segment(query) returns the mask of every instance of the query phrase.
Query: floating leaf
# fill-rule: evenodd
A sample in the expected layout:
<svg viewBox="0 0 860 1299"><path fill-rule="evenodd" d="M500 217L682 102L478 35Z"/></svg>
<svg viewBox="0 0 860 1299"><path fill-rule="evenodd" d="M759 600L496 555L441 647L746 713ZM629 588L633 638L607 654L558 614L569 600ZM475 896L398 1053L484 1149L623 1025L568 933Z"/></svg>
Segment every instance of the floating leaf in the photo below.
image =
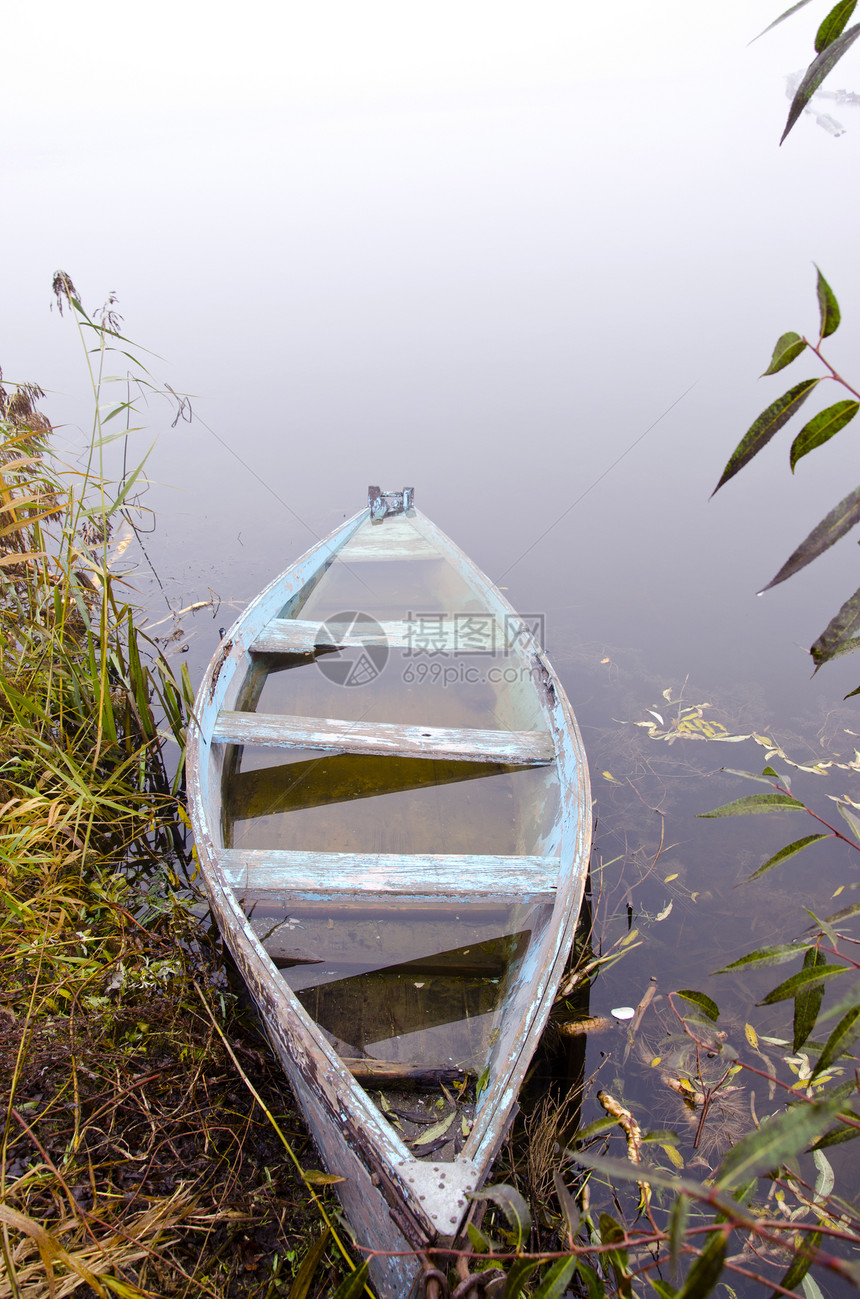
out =
<svg viewBox="0 0 860 1299"><path fill-rule="evenodd" d="M714 1022L716 1022L720 1013L718 1005L709 997L705 994L694 990L678 990L677 995L692 1003L702 1010L707 1017Z"/></svg>
<svg viewBox="0 0 860 1299"><path fill-rule="evenodd" d="M819 27L815 40L815 51L820 54L832 41L842 33L856 6L857 0L840 0L826 16Z"/></svg>
<svg viewBox="0 0 860 1299"><path fill-rule="evenodd" d="M716 817L766 813L781 809L798 810L805 810L804 804L788 795L775 793L771 794L746 796L708 812L697 815L701 818L712 818Z"/></svg>
<svg viewBox="0 0 860 1299"><path fill-rule="evenodd" d="M770 31L789 17L807 5L811 0L799 0L776 19L774 20L756 37L749 44L753 43L766 33Z"/></svg>
<svg viewBox="0 0 860 1299"><path fill-rule="evenodd" d="M840 801L837 804L838 810L850 828L855 838L860 842L860 818L844 803Z"/></svg>
<svg viewBox="0 0 860 1299"><path fill-rule="evenodd" d="M758 417L738 445L726 466L713 494L717 491L755 456L788 421L795 413L821 379L803 380L779 398Z"/></svg>
<svg viewBox="0 0 860 1299"><path fill-rule="evenodd" d="M839 1022L828 1039L812 1072L813 1079L841 1055L842 1052L858 1033L857 1022L860 1017L860 1006L856 1006L850 1010Z"/></svg>
<svg viewBox="0 0 860 1299"><path fill-rule="evenodd" d="M715 1185L726 1189L737 1186L780 1167L786 1160L795 1157L826 1131L844 1103L838 1098L828 1098L796 1105L762 1123L761 1127L741 1138L728 1153L717 1172Z"/></svg>
<svg viewBox="0 0 860 1299"><path fill-rule="evenodd" d="M502 1183L469 1194L469 1199L487 1199L498 1205L502 1210L515 1236L517 1249L522 1248L531 1229L531 1219L528 1205L520 1193L513 1187Z"/></svg>
<svg viewBox="0 0 860 1299"><path fill-rule="evenodd" d="M783 863L813 843L834 836L824 833L817 833L798 840L784 847L765 862L749 877L749 881L755 880L771 869Z"/></svg>
<svg viewBox="0 0 860 1299"><path fill-rule="evenodd" d="M852 399L846 399L833 404L820 412L807 423L793 441L790 451L790 465L792 473L801 458L829 440L852 420L860 407L860 402Z"/></svg>
<svg viewBox="0 0 860 1299"><path fill-rule="evenodd" d="M772 357L767 369L763 373L762 377L774 374L784 368L800 355L807 345L804 339L795 332L787 332L780 337L775 345Z"/></svg>
<svg viewBox="0 0 860 1299"><path fill-rule="evenodd" d="M860 588L843 605L810 649L815 666L816 673L823 664L848 651L848 644L860 625Z"/></svg>
<svg viewBox="0 0 860 1299"><path fill-rule="evenodd" d="M817 291L820 313L820 328L822 338L829 336L838 328L841 318L841 314L835 295L818 267L816 265L817 279ZM860 24L851 30L860 35Z"/></svg>
<svg viewBox="0 0 860 1299"><path fill-rule="evenodd" d="M779 143L783 143L811 98L838 61L847 51L860 33L860 23L844 32L826 46L808 68L794 96L784 130ZM831 328L835 329L839 318Z"/></svg>
<svg viewBox="0 0 860 1299"><path fill-rule="evenodd" d="M761 1006L775 1004L780 1001L795 997L797 993L817 983L848 971L848 966L827 965L824 961L817 965L808 965L808 957L816 954L812 948L807 954L803 968L770 992L757 1004Z"/></svg>
<svg viewBox="0 0 860 1299"><path fill-rule="evenodd" d="M756 1050L758 1049L758 1035L754 1027L750 1023L745 1023L744 1029L746 1038L751 1047Z"/></svg>
<svg viewBox="0 0 860 1299"><path fill-rule="evenodd" d="M781 964L798 956L809 948L810 944L803 944L792 943L776 945L749 953L738 960L715 972L725 973L742 968L755 968L764 966Z"/></svg>

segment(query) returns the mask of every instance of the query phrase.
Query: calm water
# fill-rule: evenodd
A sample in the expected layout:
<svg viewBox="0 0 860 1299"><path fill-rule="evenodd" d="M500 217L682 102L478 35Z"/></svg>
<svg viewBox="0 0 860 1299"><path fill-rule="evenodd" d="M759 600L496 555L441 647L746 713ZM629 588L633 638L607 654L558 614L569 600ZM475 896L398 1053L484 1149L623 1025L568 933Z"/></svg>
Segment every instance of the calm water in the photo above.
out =
<svg viewBox="0 0 860 1299"><path fill-rule="evenodd" d="M767 3L697 36L696 52L672 57L671 5L652 16L668 52L639 57L621 41L615 68L565 32L570 57L558 58L551 28L542 32L553 75L518 74L515 53L509 75L378 89L352 77L340 93L163 110L120 99L108 116L86 96L62 114L20 104L7 160L27 201L5 214L16 259L5 278L4 374L43 383L64 450L72 458L89 419L84 372L71 324L47 313L50 273L62 264L91 308L115 287L130 335L157 353L152 372L195 397L196 421L173 428L157 403L147 413L160 439L151 457L148 502L159 521L146 546L160 580L138 579L154 623L211 593L217 607L175 622L195 681L231 618L264 583L364 502L367 483L416 486L416 503L498 583L518 610L544 618L548 649L575 706L591 759L599 812L596 918L604 951L635 927L644 942L594 984L590 1012L637 1004L654 975L660 990L697 987L717 998L731 1022L784 1036L786 1012L750 1010L774 977L714 978L709 973L754 946L795 936L808 922L803 906L828 915L846 873L838 853L799 858L757 885L737 887L775 848L806 831L764 819L700 822L695 814L756 788L712 770L763 766L760 747L652 740L632 722L673 713L662 692L702 705L732 733L769 732L797 757L853 752L858 709L841 697L860 682L856 655L810 678L807 647L857 584L850 541L760 600L754 594L856 478L843 472L850 429L789 475L786 439L775 443L711 503L707 499L732 449L783 378L757 380L780 332L817 328L813 260L819 263L840 299L845 323L829 352L855 381L859 301L855 206L844 197L860 160L860 110L831 108L849 130L836 140L805 117L782 149L783 77L801 63L812 38L789 24L748 50L745 43L776 14ZM667 1019L663 1001L622 1070L623 1028L590 1041L587 1068L667 1127L673 1098L652 1066ZM802 778L802 793L857 793L854 773ZM836 81L858 88L856 48ZM784 387L815 371L799 362Z"/></svg>

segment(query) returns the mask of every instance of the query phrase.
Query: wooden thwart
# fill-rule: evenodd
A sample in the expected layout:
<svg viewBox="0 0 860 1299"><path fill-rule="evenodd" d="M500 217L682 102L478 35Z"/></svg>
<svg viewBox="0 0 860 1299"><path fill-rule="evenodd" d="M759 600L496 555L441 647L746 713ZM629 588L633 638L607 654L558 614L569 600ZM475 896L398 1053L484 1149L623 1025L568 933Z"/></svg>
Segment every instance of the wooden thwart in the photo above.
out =
<svg viewBox="0 0 860 1299"><path fill-rule="evenodd" d="M449 759L533 766L551 763L555 757L553 739L549 732L519 732L415 726L221 710L212 729L213 742L271 747L308 749L347 753Z"/></svg>
<svg viewBox="0 0 860 1299"><path fill-rule="evenodd" d="M502 904L507 897L517 902L552 902L555 894L560 866L559 857L529 856L323 853L269 849L221 849L216 850L218 864L228 882L239 894L288 892L293 904L305 898L312 900L322 895L338 900L438 899L447 903L461 897L465 902L489 899Z"/></svg>
<svg viewBox="0 0 860 1299"><path fill-rule="evenodd" d="M445 625L442 614L438 628L433 622L429 631L422 621L417 619L394 622L354 623L344 629L341 637L337 624L297 619L274 619L263 629L250 646L252 653L312 653L317 649L359 648L376 644L385 645L392 649L411 649L418 653L425 650L440 653L488 652L495 647L504 645L503 634L482 614L480 621L480 632L471 644L468 639L468 627L458 624Z"/></svg>

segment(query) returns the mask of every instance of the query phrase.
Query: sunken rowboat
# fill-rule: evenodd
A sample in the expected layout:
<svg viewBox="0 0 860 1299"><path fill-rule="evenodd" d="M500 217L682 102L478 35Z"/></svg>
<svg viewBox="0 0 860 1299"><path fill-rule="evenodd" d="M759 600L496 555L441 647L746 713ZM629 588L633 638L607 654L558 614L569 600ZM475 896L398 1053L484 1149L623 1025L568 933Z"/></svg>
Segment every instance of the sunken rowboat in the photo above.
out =
<svg viewBox="0 0 860 1299"><path fill-rule="evenodd" d="M344 1179L335 1186L361 1252L371 1257L371 1280L382 1299L416 1294L433 1252L461 1239L473 1192L483 1183L516 1109L518 1091L549 1015L572 944L588 865L592 824L588 774L579 732L568 700L538 641L534 619L518 616L500 593L457 547L414 507L412 489L390 494L371 487L369 505L309 551L256 598L223 639L202 681L189 738L188 793L199 864L217 923L264 1023L328 1171Z"/></svg>

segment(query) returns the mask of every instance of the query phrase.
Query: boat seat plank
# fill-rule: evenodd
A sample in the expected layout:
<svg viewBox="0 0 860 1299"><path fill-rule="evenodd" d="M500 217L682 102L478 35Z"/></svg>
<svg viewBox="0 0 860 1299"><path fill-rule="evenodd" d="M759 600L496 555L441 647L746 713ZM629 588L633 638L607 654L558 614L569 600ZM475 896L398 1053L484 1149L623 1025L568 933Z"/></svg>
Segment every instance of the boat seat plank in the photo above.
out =
<svg viewBox="0 0 860 1299"><path fill-rule="evenodd" d="M389 756L436 758L533 766L553 762L555 754L552 736L548 732L460 729L330 719L221 710L212 729L213 742Z"/></svg>
<svg viewBox="0 0 860 1299"><path fill-rule="evenodd" d="M288 892L292 904L301 900L374 901L410 899L414 900L474 903L492 901L501 905L507 898L513 902L536 903L554 901L561 860L554 856L483 856L448 854L378 854L324 853L292 850L218 848L217 860L227 882L241 895L275 894L281 896Z"/></svg>
<svg viewBox="0 0 860 1299"><path fill-rule="evenodd" d="M481 653L505 644L501 629L487 622L486 615L481 615L482 626L476 640L469 644L468 629L449 618L450 626L441 625L428 632L418 619L377 623L350 628L335 646L332 642L331 623L323 624L318 621L295 619L273 619L257 636L249 648L254 653L313 653L315 649L356 648L378 643L393 649L432 649L432 653Z"/></svg>

